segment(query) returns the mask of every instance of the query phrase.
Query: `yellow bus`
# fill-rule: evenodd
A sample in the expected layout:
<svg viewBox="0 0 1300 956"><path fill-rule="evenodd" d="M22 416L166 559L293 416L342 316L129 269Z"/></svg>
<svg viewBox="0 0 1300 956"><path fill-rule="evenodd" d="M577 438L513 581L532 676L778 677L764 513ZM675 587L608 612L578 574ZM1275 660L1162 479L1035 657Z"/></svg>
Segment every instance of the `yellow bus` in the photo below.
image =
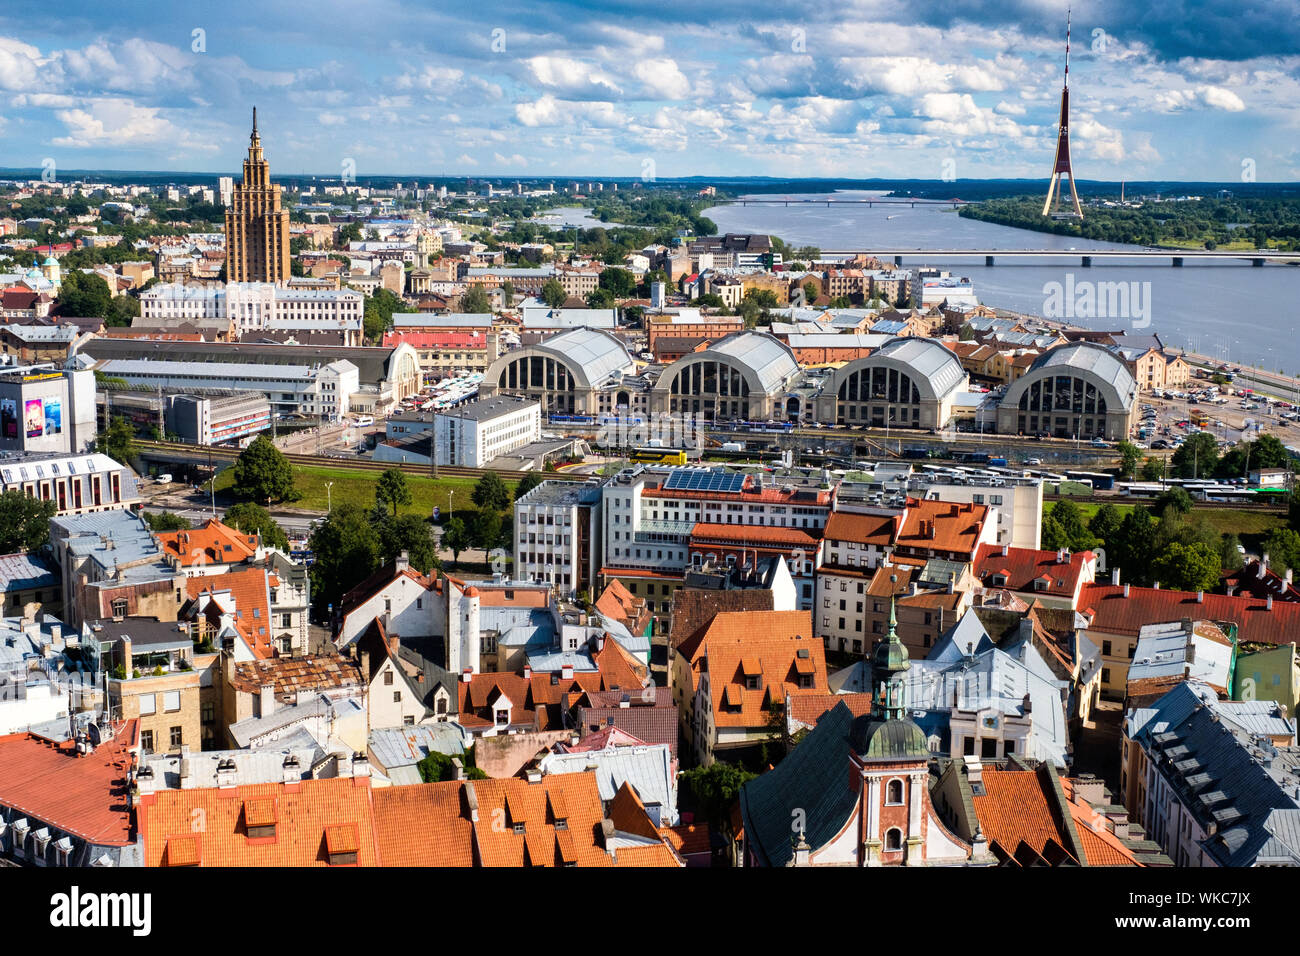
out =
<svg viewBox="0 0 1300 956"><path fill-rule="evenodd" d="M687 464L687 456L685 451L680 449L658 448L637 448L629 455L629 460L636 463L662 464L683 466Z"/></svg>

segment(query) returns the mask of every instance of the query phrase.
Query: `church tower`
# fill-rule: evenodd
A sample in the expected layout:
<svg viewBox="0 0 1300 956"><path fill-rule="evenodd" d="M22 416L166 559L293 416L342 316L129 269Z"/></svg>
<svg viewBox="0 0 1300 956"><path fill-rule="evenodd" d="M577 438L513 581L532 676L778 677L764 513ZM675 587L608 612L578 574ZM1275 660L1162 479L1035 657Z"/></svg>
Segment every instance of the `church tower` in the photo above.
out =
<svg viewBox="0 0 1300 956"><path fill-rule="evenodd" d="M268 165L263 156L254 106L253 124L248 153L243 165L243 181L233 187L232 200L225 217L227 282L287 282L291 275L289 256L289 211L281 208L281 186L271 184Z"/></svg>

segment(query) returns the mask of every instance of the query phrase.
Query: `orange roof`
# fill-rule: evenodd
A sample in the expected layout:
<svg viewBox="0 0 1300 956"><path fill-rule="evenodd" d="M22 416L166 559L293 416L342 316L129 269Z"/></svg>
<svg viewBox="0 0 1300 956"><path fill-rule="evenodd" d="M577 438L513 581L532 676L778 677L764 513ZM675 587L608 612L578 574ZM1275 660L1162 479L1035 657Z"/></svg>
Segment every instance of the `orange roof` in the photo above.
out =
<svg viewBox="0 0 1300 956"><path fill-rule="evenodd" d="M899 516L893 515L876 515L837 511L830 514L825 528L824 539L829 542L836 541L848 541L863 544L874 544L878 547L883 547L893 543Z"/></svg>
<svg viewBox="0 0 1300 956"><path fill-rule="evenodd" d="M138 821L144 844L145 866L177 865L182 862L210 866L329 866L331 839L336 846L345 841L336 828L353 827L358 865L378 866L369 778L310 779L295 785L261 784L218 789L166 790L142 795L138 804ZM250 840L247 834L246 806L278 806L275 836ZM201 832L194 832L195 819L203 820Z"/></svg>
<svg viewBox="0 0 1300 956"><path fill-rule="evenodd" d="M792 719L810 728L814 728L822 717L841 702L845 703L855 717L867 715L871 709L872 697L871 693L861 693L839 694L803 691L791 694L789 702L789 714Z"/></svg>
<svg viewBox="0 0 1300 956"><path fill-rule="evenodd" d="M253 556L257 546L257 535L248 535L227 526L216 519L208 519L201 528L167 532L158 532L154 534L166 556L177 558L182 567L202 566L208 564L228 564L237 563Z"/></svg>
<svg viewBox="0 0 1300 956"><path fill-rule="evenodd" d="M772 526L697 522L691 532L690 545L695 548L714 542L732 545L754 545L772 547L814 549L818 540L801 529Z"/></svg>
<svg viewBox="0 0 1300 956"><path fill-rule="evenodd" d="M272 684L276 695L296 694L300 691L315 691L361 685L362 676L358 666L346 659L331 655L308 655L300 657L288 657L236 663L229 683L237 692L258 693L263 685Z"/></svg>
<svg viewBox="0 0 1300 956"><path fill-rule="evenodd" d="M94 844L105 846L126 846L135 841L128 798L126 774L132 760L129 750L136 740L137 721L131 720L118 730L114 738L87 755L78 757L73 742L54 744L27 732L0 737L0 806L12 808L20 816L63 830Z"/></svg>
<svg viewBox="0 0 1300 956"><path fill-rule="evenodd" d="M186 578L187 597L192 600L206 593L214 595L224 611L232 611L221 598L219 592L229 591L234 601L234 625L259 660L274 657L273 626L270 615L269 576L263 567L249 567L218 574Z"/></svg>
<svg viewBox="0 0 1300 956"><path fill-rule="evenodd" d="M1042 592L1059 596L1073 596L1083 574L1085 566L1094 556L1092 551L1072 552L1065 561L1058 560L1062 555L1057 551L1007 547L995 544L984 544L977 550L974 572L986 586L1004 587L1020 592L1037 591L1034 582L1041 578L1047 582ZM1005 579L999 584L992 579L997 574Z"/></svg>
<svg viewBox="0 0 1300 956"><path fill-rule="evenodd" d="M978 538L988 514L988 506L946 502L935 500L921 500L909 499L902 526L895 543L900 547L945 552L957 555L974 555Z"/></svg>
<svg viewBox="0 0 1300 956"><path fill-rule="evenodd" d="M470 781L478 806L479 826L475 827L480 865L492 867L556 866L568 863L579 866L611 866L613 862L598 841L604 813L595 776L591 773L547 775L535 784L518 778ZM560 821L555 818L548 796L553 790L562 793L567 817Z"/></svg>
<svg viewBox="0 0 1300 956"><path fill-rule="evenodd" d="M1014 854L1022 841L1041 855L1050 839L1069 851L1069 845L1046 794L1040 772L1003 770L986 766L982 773L985 795L973 797L974 808L980 826L990 843L997 842L1007 853ZM1104 819L1090 807L1073 800L1073 785L1067 778L1059 778L1083 848L1086 863L1093 866L1138 865L1135 857L1114 834L1105 830Z"/></svg>
<svg viewBox="0 0 1300 956"><path fill-rule="evenodd" d="M468 867L474 865L474 827L460 782L450 782L415 786L393 786L376 791L373 800L376 831L381 859L386 866L409 866ZM492 824L491 816L480 816L480 820Z"/></svg>
<svg viewBox="0 0 1300 956"><path fill-rule="evenodd" d="M715 727L754 727L768 722L771 704L784 702L786 694L802 691L829 692L823 645L813 634L811 613L796 611L718 613L707 628L691 662L693 671L702 672L701 661L706 658L712 688L711 701ZM812 686L801 687L800 663L805 660L811 664L811 672L806 675ZM756 677L757 687L751 688L748 683ZM756 669L757 674L745 674Z"/></svg>

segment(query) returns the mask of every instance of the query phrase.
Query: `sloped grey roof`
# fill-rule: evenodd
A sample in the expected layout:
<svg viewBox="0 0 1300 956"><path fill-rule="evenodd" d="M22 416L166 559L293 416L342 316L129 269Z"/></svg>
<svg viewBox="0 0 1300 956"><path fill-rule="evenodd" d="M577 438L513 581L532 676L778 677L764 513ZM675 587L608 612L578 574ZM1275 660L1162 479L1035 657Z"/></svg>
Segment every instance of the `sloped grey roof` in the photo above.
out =
<svg viewBox="0 0 1300 956"><path fill-rule="evenodd" d="M614 746L599 750L547 754L538 765L544 774L577 773L594 770L601 799L606 802L612 801L624 782L631 783L644 804L659 804L664 823L675 826L677 818L675 775L671 750L666 744L644 746Z"/></svg>
<svg viewBox="0 0 1300 956"><path fill-rule="evenodd" d="M626 348L615 336L603 330L584 328L576 328L552 336L537 344L509 352L497 359L485 375L484 382L498 382L503 368L520 358L546 356L559 360L567 367L577 383L584 387L599 387L614 373L630 374L634 369L634 363Z"/></svg>
<svg viewBox="0 0 1300 956"><path fill-rule="evenodd" d="M967 380L967 374L957 356L937 340L910 336L893 338L871 355L852 361L836 371L830 385L831 394L837 394L840 385L852 374L869 367L891 367L902 371L915 383L923 401L940 401L959 389Z"/></svg>
<svg viewBox="0 0 1300 956"><path fill-rule="evenodd" d="M703 361L717 361L737 369L745 376L751 390L760 393L771 394L781 390L792 377L801 370L793 352L788 345L768 333L747 330L730 334L704 350L684 357L671 365L660 378L660 382L669 383L681 368Z"/></svg>
<svg viewBox="0 0 1300 956"><path fill-rule="evenodd" d="M1021 395L1032 381L1054 374L1077 373L1100 387L1109 405L1115 410L1132 403L1136 392L1136 384L1127 367L1116 354L1106 347L1091 342L1077 342L1059 346L1044 353L1036 359L1024 375L1008 389L1003 404L1017 404Z"/></svg>

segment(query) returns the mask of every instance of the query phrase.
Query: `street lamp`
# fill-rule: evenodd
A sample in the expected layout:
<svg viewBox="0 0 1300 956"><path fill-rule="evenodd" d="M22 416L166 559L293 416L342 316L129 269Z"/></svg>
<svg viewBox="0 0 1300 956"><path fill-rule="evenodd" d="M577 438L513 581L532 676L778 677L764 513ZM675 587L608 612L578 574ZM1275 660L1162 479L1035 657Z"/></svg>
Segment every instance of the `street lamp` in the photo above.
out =
<svg viewBox="0 0 1300 956"><path fill-rule="evenodd" d="M325 484L327 491L327 513L332 513L332 492L331 492L333 481L327 481Z"/></svg>
<svg viewBox="0 0 1300 956"><path fill-rule="evenodd" d="M215 520L215 481L217 476L215 471L209 481L211 493L211 515Z"/></svg>

